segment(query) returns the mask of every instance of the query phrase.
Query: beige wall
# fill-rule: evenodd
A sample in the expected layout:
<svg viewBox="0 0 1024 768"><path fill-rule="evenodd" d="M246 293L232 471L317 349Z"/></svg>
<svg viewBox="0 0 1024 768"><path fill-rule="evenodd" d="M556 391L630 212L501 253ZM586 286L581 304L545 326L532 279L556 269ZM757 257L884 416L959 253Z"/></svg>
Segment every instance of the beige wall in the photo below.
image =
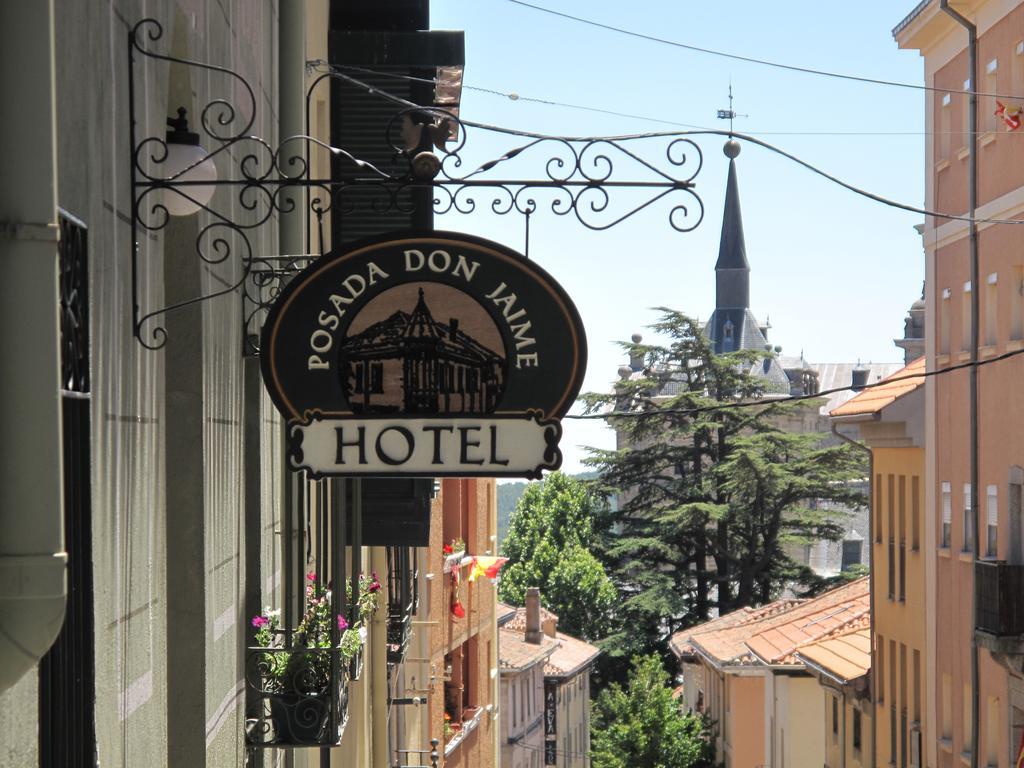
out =
<svg viewBox="0 0 1024 768"><path fill-rule="evenodd" d="M765 680L765 703L770 715L767 720L771 728L771 737L766 750L764 763L775 768L801 768L825 764L825 744L822 729L813 725L823 722L824 703L818 683L814 678L806 675L792 676L767 672Z"/></svg>
<svg viewBox="0 0 1024 768"><path fill-rule="evenodd" d="M556 765L562 768L589 768L588 756L590 745L590 675L589 668L571 677L559 681L557 718L556 720L558 752Z"/></svg>
<svg viewBox="0 0 1024 768"><path fill-rule="evenodd" d="M924 550L925 501L924 448L873 448L874 472L872 515L873 580L875 628L874 685L877 725L877 761L882 765L898 761L903 749L910 756L914 728L922 732L922 744L928 736L925 686L927 641L925 599L926 572ZM904 584L900 583L900 561L901 543L905 565ZM896 728L895 750L893 755L892 714L894 707ZM905 712L907 726L902 727Z"/></svg>
<svg viewBox="0 0 1024 768"><path fill-rule="evenodd" d="M500 765L504 768L532 768L543 761L544 738L543 727L544 698L543 681L543 661L524 670L513 672L504 670L501 674L501 682Z"/></svg>

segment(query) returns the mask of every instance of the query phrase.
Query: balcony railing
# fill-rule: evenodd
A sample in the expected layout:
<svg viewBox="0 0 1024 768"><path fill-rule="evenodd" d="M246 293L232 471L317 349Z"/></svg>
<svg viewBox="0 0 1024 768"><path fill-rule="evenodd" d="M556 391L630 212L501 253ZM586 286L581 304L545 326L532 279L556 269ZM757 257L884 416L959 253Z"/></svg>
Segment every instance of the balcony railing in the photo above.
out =
<svg viewBox="0 0 1024 768"><path fill-rule="evenodd" d="M252 746L326 746L339 744L348 718L348 668L338 648L272 647L268 648L250 647L248 652L247 681L251 696L258 697L260 716L249 719L246 725L246 740Z"/></svg>
<svg viewBox="0 0 1024 768"><path fill-rule="evenodd" d="M975 589L977 605L977 629L998 637L1020 636L1024 634L1024 565L1010 564L1003 561L980 560L976 562L975 577Z"/></svg>
<svg viewBox="0 0 1024 768"><path fill-rule="evenodd" d="M392 664L401 663L404 659L409 645L413 616L417 610L418 600L418 567L416 550L408 547L388 547L387 552L389 574L388 583L388 619L387 630L388 662Z"/></svg>

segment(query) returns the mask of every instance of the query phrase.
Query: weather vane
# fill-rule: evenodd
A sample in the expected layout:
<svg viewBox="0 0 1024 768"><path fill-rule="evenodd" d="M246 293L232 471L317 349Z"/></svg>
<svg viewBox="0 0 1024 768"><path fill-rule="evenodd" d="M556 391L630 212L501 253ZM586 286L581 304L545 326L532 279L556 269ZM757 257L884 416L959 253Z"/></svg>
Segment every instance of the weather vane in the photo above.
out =
<svg viewBox="0 0 1024 768"><path fill-rule="evenodd" d="M737 114L733 108L733 96L731 83L730 79L729 88L729 92L728 96L729 100L729 109L717 109L717 119L729 119L729 130L730 136L733 132L733 120L738 117L749 117L749 115L743 114Z"/></svg>

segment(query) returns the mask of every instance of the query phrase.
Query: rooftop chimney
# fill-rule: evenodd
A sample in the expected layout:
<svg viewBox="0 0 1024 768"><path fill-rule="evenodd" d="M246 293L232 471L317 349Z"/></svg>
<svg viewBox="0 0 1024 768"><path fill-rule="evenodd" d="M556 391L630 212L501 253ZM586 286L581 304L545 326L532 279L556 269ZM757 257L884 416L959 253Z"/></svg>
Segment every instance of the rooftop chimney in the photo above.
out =
<svg viewBox="0 0 1024 768"><path fill-rule="evenodd" d="M868 379L871 369L859 366L853 369L852 374L851 389L854 391L859 391L865 388L868 382Z"/></svg>
<svg viewBox="0 0 1024 768"><path fill-rule="evenodd" d="M459 328L459 320L456 318L450 318L449 324L450 334L450 340L454 342L458 341L457 336Z"/></svg>
<svg viewBox="0 0 1024 768"><path fill-rule="evenodd" d="M541 644L543 637L543 633L541 629L540 614L540 592L538 587L529 587L526 592L526 617L525 642L533 644Z"/></svg>

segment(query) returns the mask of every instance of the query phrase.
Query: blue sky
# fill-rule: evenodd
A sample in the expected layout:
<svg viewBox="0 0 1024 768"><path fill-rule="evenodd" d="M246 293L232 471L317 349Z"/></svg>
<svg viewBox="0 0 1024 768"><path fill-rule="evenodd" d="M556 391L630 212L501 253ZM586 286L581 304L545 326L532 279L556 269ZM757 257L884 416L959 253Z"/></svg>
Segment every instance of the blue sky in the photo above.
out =
<svg viewBox="0 0 1024 768"><path fill-rule="evenodd" d="M797 73L691 52L590 27L501 0L432 0L431 28L466 30L466 85L715 128L728 127L714 113L726 106L730 78L735 98L736 130L753 134L855 185L911 205L923 206L924 92ZM902 360L891 339L901 335L905 311L921 291L924 270L921 240L913 228L923 217L865 200L763 149L747 144L737 162L754 314L771 320L770 339L788 354L803 352L811 362ZM698 137L705 161L696 182L706 215L697 231L681 234L668 227L665 206L640 214L606 232L591 232L569 217L554 216L543 203L531 222L530 255L561 282L575 300L587 328L590 360L584 389L607 390L624 358L616 343L654 321L653 307L666 305L705 319L714 307L714 276L727 167L722 137ZM922 61L916 52L898 50L890 31L914 5L871 0L855 3L813 1L705 3L658 1L623 3L535 0L536 4L608 24L685 43L800 66L915 84L922 83ZM466 89L461 112L466 119L562 135L607 135L672 129L669 125L532 103ZM523 217L487 214L489 200L479 195L477 214L440 217L437 227L481 234L521 250L524 236ZM598 424L567 420L562 444L566 471L579 471L583 445L611 447L614 436ZM470 130L465 154L474 162L495 157L523 141ZM508 171L538 176L549 153L524 156ZM626 163L616 160L616 177L634 177Z"/></svg>

